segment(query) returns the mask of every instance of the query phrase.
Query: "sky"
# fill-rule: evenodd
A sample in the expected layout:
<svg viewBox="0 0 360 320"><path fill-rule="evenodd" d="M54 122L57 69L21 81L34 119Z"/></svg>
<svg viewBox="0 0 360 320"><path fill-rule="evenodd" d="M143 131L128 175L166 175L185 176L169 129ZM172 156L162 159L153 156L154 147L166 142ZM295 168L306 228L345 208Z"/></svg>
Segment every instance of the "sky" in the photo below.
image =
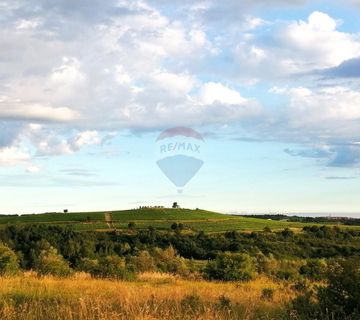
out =
<svg viewBox="0 0 360 320"><path fill-rule="evenodd" d="M229 213L285 213L360 216L360 1L254 0L195 1L183 0L130 0L0 0L0 214L52 212L64 210L75 211L113 210L155 205L170 206L176 200L182 207L199 208ZM168 138L201 145L196 157L202 165L189 182L179 189L160 168L157 161L165 156L159 152L158 136L168 128L188 127L202 135L203 141L184 136Z"/></svg>

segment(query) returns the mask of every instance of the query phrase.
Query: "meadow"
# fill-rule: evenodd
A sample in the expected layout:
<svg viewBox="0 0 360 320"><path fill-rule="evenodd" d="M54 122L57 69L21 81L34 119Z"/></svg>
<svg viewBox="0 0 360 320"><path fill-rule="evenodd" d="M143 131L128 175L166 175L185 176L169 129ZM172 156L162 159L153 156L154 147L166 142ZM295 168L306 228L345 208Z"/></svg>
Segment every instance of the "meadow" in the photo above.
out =
<svg viewBox="0 0 360 320"><path fill-rule="evenodd" d="M0 320L61 320L170 319L213 319L223 320L238 319L253 320L257 319L336 320L360 320L360 226L350 226L334 223L299 222L271 219L227 215L201 210L152 208L137 209L112 212L114 225L109 228L105 222L105 212L59 213L0 217Z"/></svg>
<svg viewBox="0 0 360 320"><path fill-rule="evenodd" d="M288 283L280 283L263 277L244 283L239 282L223 283L218 283L199 280L185 280L171 274L149 273L140 274L137 280L132 282L108 280L92 279L85 274L77 274L71 278L63 279L52 277L38 277L31 271L21 276L0 278L0 319L5 320L35 320L42 319L53 320L67 319L71 320L160 319L174 320L179 319L242 319L246 320L265 319L280 319L285 317L285 306L295 295ZM270 298L263 295L264 288L274 290L274 295Z"/></svg>

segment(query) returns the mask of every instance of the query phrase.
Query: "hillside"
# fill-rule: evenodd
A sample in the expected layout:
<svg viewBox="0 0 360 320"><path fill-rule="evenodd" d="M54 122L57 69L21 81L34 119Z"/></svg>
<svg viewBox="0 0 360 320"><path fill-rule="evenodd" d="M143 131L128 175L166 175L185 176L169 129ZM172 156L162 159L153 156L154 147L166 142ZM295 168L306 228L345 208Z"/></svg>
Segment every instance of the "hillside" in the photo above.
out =
<svg viewBox="0 0 360 320"><path fill-rule="evenodd" d="M114 226L118 229L127 229L129 222L134 222L137 229L144 229L151 226L157 229L162 230L169 229L174 222L181 223L189 229L200 231L213 232L220 232L237 230L240 231L254 231L261 230L268 226L273 230L277 230L287 228L299 229L308 224L299 222L292 222L260 219L252 217L244 217L228 215L204 210L179 209L161 208L144 208L138 209L115 211L111 212L114 222ZM0 216L0 226L4 226L8 224L21 224L42 223L54 225L70 225L76 230L95 230L104 231L109 229L105 222L104 212L75 212L73 213L53 213L33 214L17 216Z"/></svg>

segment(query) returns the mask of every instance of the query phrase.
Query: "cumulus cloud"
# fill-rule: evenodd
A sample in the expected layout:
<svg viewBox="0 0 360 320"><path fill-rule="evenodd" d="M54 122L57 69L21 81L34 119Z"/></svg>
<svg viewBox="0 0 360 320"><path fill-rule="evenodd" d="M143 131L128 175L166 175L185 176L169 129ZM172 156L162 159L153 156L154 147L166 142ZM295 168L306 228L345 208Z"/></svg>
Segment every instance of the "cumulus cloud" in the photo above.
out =
<svg viewBox="0 0 360 320"><path fill-rule="evenodd" d="M284 106L278 109L275 117L282 122L279 128L274 128L274 133L280 135L296 142L317 141L339 141L356 142L360 134L360 111L359 107L360 103L360 93L356 90L341 86L332 86L315 89L311 89L303 87L285 88L273 88L271 92L276 92L284 98L283 103Z"/></svg>
<svg viewBox="0 0 360 320"><path fill-rule="evenodd" d="M3 147L5 148L0 148L0 165L3 166L8 166L25 163L30 160L31 157L30 154L23 151L15 147Z"/></svg>
<svg viewBox="0 0 360 320"><path fill-rule="evenodd" d="M334 140L354 142L360 133L358 128L360 96L356 90L338 85L316 88L305 84L274 88L269 94L280 96L283 102L277 109L268 108L265 100L262 105L257 99L243 92L243 88L258 83L298 74L319 74L319 70L335 74L350 74L360 55L360 34L340 31L342 21L323 12L316 11L298 21L290 20L267 21L249 11L253 6L288 5L286 0L259 1L173 1L93 1L13 0L0 2L0 128L4 132L0 138L0 146L7 163L26 161L28 155L22 145L25 141L33 146L37 155L71 154L89 146L102 144L120 130L151 130L177 125L231 125L237 130L247 130L252 139L272 139L278 141L307 142L313 140L331 146ZM330 151L334 163L340 163L342 159ZM164 9L175 5L179 12ZM304 4L300 0L291 3Z"/></svg>
<svg viewBox="0 0 360 320"><path fill-rule="evenodd" d="M264 33L256 34L248 34L238 38L238 43L234 50L234 59L238 66L236 70L241 70L240 76L245 77L253 76L258 79L282 77L297 74L308 74L317 71L336 67L347 60L355 58L360 55L360 34L339 31L339 28L343 22L323 12L315 11L310 14L306 20L292 21L282 21L274 23Z"/></svg>
<svg viewBox="0 0 360 320"><path fill-rule="evenodd" d="M210 105L217 102L232 105L241 105L246 103L248 101L242 97L238 91L231 89L224 85L220 83L208 82L210 83L205 83L202 87L200 91L200 102L205 105L209 104Z"/></svg>

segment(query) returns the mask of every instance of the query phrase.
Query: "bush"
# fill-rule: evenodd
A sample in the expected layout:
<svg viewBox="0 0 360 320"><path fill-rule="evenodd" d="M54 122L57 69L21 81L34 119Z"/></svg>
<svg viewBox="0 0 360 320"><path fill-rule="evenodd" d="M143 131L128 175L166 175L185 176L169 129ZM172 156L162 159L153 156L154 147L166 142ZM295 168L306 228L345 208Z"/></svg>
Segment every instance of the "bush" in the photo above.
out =
<svg viewBox="0 0 360 320"><path fill-rule="evenodd" d="M227 297L223 295L222 294L219 298L219 300L218 305L219 309L228 311L231 310L232 306L231 300Z"/></svg>
<svg viewBox="0 0 360 320"><path fill-rule="evenodd" d="M354 258L349 260L343 260L333 261L329 266L327 274L327 286L318 288L315 292L307 291L302 295L295 299L292 304L292 310L289 312L296 312L298 319L346 319L350 320L355 319L360 319L360 258Z"/></svg>
<svg viewBox="0 0 360 320"><path fill-rule="evenodd" d="M68 262L59 254L55 248L51 247L47 250L42 250L36 262L36 269L39 274L44 275L51 275L55 276L64 277L71 275L72 270L69 266Z"/></svg>
<svg viewBox="0 0 360 320"><path fill-rule="evenodd" d="M137 256L133 256L129 258L128 263L135 272L139 272L154 271L156 270L155 261L153 257L148 253L150 252L143 250L145 251L140 251L138 255Z"/></svg>
<svg viewBox="0 0 360 320"><path fill-rule="evenodd" d="M156 267L160 271L165 272L182 275L184 276L189 274L189 270L186 264L184 259L179 256L174 248L170 246L167 249L163 250L159 248L155 248L153 251L153 255Z"/></svg>
<svg viewBox="0 0 360 320"><path fill-rule="evenodd" d="M128 224L128 228L129 230L133 230L136 229L136 223L134 222L129 222Z"/></svg>
<svg viewBox="0 0 360 320"><path fill-rule="evenodd" d="M265 300L269 300L269 301L273 300L274 293L274 289L270 288L266 288L262 289L261 299Z"/></svg>
<svg viewBox="0 0 360 320"><path fill-rule="evenodd" d="M204 270L204 276L209 279L217 280L230 281L246 281L250 280L254 277L255 273L255 269L253 261L249 255L245 254L238 254L224 253L217 256L215 260L209 261L207 265Z"/></svg>
<svg viewBox="0 0 360 320"><path fill-rule="evenodd" d="M189 311L194 314L199 313L204 310L204 304L200 296L199 296L195 294L191 295L188 295L184 297L181 301L181 305L184 312L185 313L187 313Z"/></svg>
<svg viewBox="0 0 360 320"><path fill-rule="evenodd" d="M296 280L300 278L299 273L299 269L301 262L302 261L296 260L282 259L284 260L277 260L277 270L275 270L275 277L282 280Z"/></svg>
<svg viewBox="0 0 360 320"><path fill-rule="evenodd" d="M329 267L328 272L328 286L323 288L319 288L318 295L319 303L321 310L332 310L335 319L339 319L348 317L360 319L360 260L358 257L357 259L343 260L333 262Z"/></svg>
<svg viewBox="0 0 360 320"><path fill-rule="evenodd" d="M118 256L106 256L99 259L82 259L80 266L80 270L90 273L93 277L104 278L120 279L127 280L131 280L135 278L134 271L127 267L126 268L125 259Z"/></svg>
<svg viewBox="0 0 360 320"><path fill-rule="evenodd" d="M15 274L19 272L19 262L18 258L14 252L8 247L5 245L0 243L0 275L2 276L11 275Z"/></svg>
<svg viewBox="0 0 360 320"><path fill-rule="evenodd" d="M99 260L100 276L106 278L113 278L122 279L126 278L126 272L125 263L124 259L119 257L120 256L107 256L105 257L104 257Z"/></svg>
<svg viewBox="0 0 360 320"><path fill-rule="evenodd" d="M324 260L309 260L305 265L301 266L299 271L301 275L303 275L312 280L319 281L325 278L326 268L326 264Z"/></svg>
<svg viewBox="0 0 360 320"><path fill-rule="evenodd" d="M93 276L99 276L100 272L100 268L99 261L96 259L83 258L80 263L79 266L79 270L82 271L86 272L92 275Z"/></svg>

